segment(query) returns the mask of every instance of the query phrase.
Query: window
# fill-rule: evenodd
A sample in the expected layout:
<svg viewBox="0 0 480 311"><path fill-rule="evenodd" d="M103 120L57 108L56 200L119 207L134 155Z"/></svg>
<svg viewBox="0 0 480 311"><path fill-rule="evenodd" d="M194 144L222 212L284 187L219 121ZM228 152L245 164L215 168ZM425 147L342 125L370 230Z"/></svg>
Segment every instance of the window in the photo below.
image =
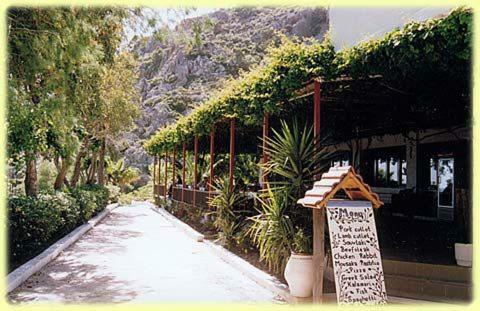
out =
<svg viewBox="0 0 480 311"><path fill-rule="evenodd" d="M443 158L438 160L438 205L446 207L453 207L454 189L453 181L454 181L454 158Z"/></svg>
<svg viewBox="0 0 480 311"><path fill-rule="evenodd" d="M379 156L374 158L373 165L374 163L374 182L375 186L382 187L399 187L406 184L406 160L402 158L395 156Z"/></svg>
<svg viewBox="0 0 480 311"><path fill-rule="evenodd" d="M376 186L387 186L388 174L387 164L387 160L384 158L376 158L374 161L374 172L375 182Z"/></svg>
<svg viewBox="0 0 480 311"><path fill-rule="evenodd" d="M350 165L350 161L348 157L348 154L342 154L342 155L338 157L333 161L331 163L331 167L339 167L348 166Z"/></svg>
<svg viewBox="0 0 480 311"><path fill-rule="evenodd" d="M431 158L430 161L430 186L432 186L436 188L437 184L437 163L436 159Z"/></svg>
<svg viewBox="0 0 480 311"><path fill-rule="evenodd" d="M390 180L393 182L398 184L399 182L399 175L401 175L401 173L399 170L399 160L395 158L390 158L389 160L389 164Z"/></svg>
<svg viewBox="0 0 480 311"><path fill-rule="evenodd" d="M349 160L335 160L337 161L332 161L331 165L332 167L336 167L349 166L350 165Z"/></svg>
<svg viewBox="0 0 480 311"><path fill-rule="evenodd" d="M438 197L438 205L444 207L453 207L454 191L454 161L453 157L441 157L437 158L430 158L430 184L432 187L437 189Z"/></svg>
<svg viewBox="0 0 480 311"><path fill-rule="evenodd" d="M406 160L402 159L401 164L401 183L402 185L406 185L407 183L407 164Z"/></svg>

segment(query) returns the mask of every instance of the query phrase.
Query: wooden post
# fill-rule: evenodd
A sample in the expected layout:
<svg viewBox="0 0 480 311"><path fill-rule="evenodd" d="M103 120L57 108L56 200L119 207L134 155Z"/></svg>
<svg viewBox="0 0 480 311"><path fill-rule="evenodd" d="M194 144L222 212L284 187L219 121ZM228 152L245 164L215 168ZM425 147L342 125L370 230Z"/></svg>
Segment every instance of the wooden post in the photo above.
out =
<svg viewBox="0 0 480 311"><path fill-rule="evenodd" d="M157 156L155 153L153 161L153 174L152 178L153 182L153 196L155 204L157 204L156 187L156 172L157 160Z"/></svg>
<svg viewBox="0 0 480 311"><path fill-rule="evenodd" d="M230 121L230 148L229 169L229 188L231 192L233 188L234 176L234 170L235 150L235 120L233 117Z"/></svg>
<svg viewBox="0 0 480 311"><path fill-rule="evenodd" d="M156 173L157 159L157 155L154 155L153 168L153 183L154 191L155 193L156 177Z"/></svg>
<svg viewBox="0 0 480 311"><path fill-rule="evenodd" d="M167 194L168 176L168 151L166 151L165 154L165 169L164 174L165 172L164 184L165 188L164 189L164 196L166 200L167 198Z"/></svg>
<svg viewBox="0 0 480 311"><path fill-rule="evenodd" d="M173 200L174 188L176 184L176 178L175 174L176 166L175 168L176 158L176 149L177 148L173 147L173 151L172 168L172 198Z"/></svg>
<svg viewBox="0 0 480 311"><path fill-rule="evenodd" d="M182 152L182 188L181 197L181 201L184 202L184 190L186 186L185 176L185 172L186 154L186 143L183 143Z"/></svg>
<svg viewBox="0 0 480 311"><path fill-rule="evenodd" d="M212 125L210 133L210 173L208 189L209 193L208 194L209 199L209 203L208 205L210 206L211 193L210 193L213 189L214 169L214 150L215 130L215 125Z"/></svg>
<svg viewBox="0 0 480 311"><path fill-rule="evenodd" d="M318 139L320 135L320 88L320 84L318 81L314 81L314 136Z"/></svg>
<svg viewBox="0 0 480 311"><path fill-rule="evenodd" d="M162 179L161 172L162 174L162 169L160 165L161 162L160 157L160 152L157 156L158 163L157 170L157 185L159 185L159 187L162 183ZM157 194L160 195L160 192Z"/></svg>
<svg viewBox="0 0 480 311"><path fill-rule="evenodd" d="M266 151L266 147L267 147L265 139L269 137L269 117L268 113L264 113L263 120L263 130L262 134L263 138L262 145L262 160L263 164L267 163L268 161L268 154ZM268 175L263 172L262 173L262 188L264 189L266 188L266 184L268 180L267 176Z"/></svg>
<svg viewBox="0 0 480 311"><path fill-rule="evenodd" d="M194 176L193 195L193 199L192 197L193 202L193 206L197 205L196 204L196 191L198 182L197 178L197 174L198 166L197 168L198 156L198 136L195 136L194 139Z"/></svg>
<svg viewBox="0 0 480 311"><path fill-rule="evenodd" d="M324 253L324 240L325 208L320 209L312 209L313 229L313 256L314 276L313 295L312 299L313 303L322 303L323 299L323 272L325 254ZM314 135L315 139L319 139L320 135L320 82L314 80Z"/></svg>

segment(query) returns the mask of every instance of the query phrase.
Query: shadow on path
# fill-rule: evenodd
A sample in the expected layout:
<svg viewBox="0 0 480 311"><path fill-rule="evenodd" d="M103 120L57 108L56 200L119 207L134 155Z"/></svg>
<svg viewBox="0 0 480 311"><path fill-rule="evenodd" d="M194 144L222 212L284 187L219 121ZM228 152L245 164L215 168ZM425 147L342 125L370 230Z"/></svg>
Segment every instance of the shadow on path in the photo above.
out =
<svg viewBox="0 0 480 311"><path fill-rule="evenodd" d="M144 233L140 230L130 230L131 226L134 222L136 217L148 217L149 215L141 212L124 214L114 211L96 227L84 235L80 240L63 252L57 258L31 277L23 284L9 295L10 302L25 301L48 300L71 302L118 302L132 300L137 296L137 292L129 287L128 281L118 278L113 274L107 272L112 255L120 255L128 249L123 240L139 239Z"/></svg>

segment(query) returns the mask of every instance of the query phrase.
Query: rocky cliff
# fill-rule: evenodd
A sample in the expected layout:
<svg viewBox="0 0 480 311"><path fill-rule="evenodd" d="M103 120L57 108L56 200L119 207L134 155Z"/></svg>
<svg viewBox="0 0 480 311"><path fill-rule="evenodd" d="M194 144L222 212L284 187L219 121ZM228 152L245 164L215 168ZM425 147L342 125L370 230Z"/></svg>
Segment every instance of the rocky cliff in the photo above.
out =
<svg viewBox="0 0 480 311"><path fill-rule="evenodd" d="M142 150L141 143L159 128L174 121L178 116L187 114L191 109L203 101L228 78L238 76L240 70L246 70L254 64L261 62L269 45L279 43L281 34L303 38L314 38L322 40L328 28L328 11L323 8L239 8L237 9L222 9L200 17L185 19L173 29L160 29L150 37L134 38L132 45L140 60L140 76L139 87L141 94L141 116L136 122L136 127L125 135L126 145L125 155L127 164L137 167L145 172L152 159Z"/></svg>

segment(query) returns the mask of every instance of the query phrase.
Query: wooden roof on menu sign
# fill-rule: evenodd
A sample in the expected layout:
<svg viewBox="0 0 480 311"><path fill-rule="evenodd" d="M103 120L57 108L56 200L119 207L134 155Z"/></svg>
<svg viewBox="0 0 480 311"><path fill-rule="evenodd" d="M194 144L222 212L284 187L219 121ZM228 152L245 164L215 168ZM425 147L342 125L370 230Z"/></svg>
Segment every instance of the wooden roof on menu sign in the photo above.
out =
<svg viewBox="0 0 480 311"><path fill-rule="evenodd" d="M298 200L297 203L310 208L316 208L320 209L326 206L329 200L333 199L335 195L339 190L343 190L350 200L366 200L372 202L372 206L375 208L379 208L383 203L377 194L373 192L368 184L364 183L362 177L356 173L353 167L349 166L344 166L342 167L331 167L328 172L322 174L321 179L315 182L313 188L307 191L304 198Z"/></svg>

